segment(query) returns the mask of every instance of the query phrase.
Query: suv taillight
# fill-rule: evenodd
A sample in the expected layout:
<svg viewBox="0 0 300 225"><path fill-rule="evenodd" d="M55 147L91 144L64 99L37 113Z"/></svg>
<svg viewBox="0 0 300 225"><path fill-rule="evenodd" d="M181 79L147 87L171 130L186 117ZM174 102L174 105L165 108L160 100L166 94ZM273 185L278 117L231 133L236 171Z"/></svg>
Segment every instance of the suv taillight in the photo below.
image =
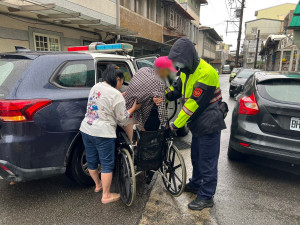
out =
<svg viewBox="0 0 300 225"><path fill-rule="evenodd" d="M30 100L0 100L0 119L5 122L17 122L32 121L35 113L42 109L43 108L51 104L51 100L47 99L34 99Z"/></svg>
<svg viewBox="0 0 300 225"><path fill-rule="evenodd" d="M255 115L259 112L259 108L255 97L254 92L252 95L248 96L247 96L240 98L239 103L239 114L251 115Z"/></svg>

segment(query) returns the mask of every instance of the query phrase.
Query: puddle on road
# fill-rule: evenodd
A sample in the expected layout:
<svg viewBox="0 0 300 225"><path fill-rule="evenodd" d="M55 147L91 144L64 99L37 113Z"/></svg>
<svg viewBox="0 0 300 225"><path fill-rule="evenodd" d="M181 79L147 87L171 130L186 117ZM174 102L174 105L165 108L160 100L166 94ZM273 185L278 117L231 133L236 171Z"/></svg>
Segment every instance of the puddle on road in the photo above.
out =
<svg viewBox="0 0 300 225"><path fill-rule="evenodd" d="M184 193L179 197L175 198L170 195L165 188L162 181L161 177L158 176L156 183L153 188L148 202L144 210L141 221L140 220L140 225L172 225L176 224L185 225L200 225L204 224L206 225L210 224L215 225L216 223L210 214L210 209L205 209L201 211L197 211L189 210L187 206L189 203L195 199L196 195L189 193ZM187 177L190 177L192 168L191 163L189 159L190 155L190 151L188 150L181 151L184 158L187 169Z"/></svg>

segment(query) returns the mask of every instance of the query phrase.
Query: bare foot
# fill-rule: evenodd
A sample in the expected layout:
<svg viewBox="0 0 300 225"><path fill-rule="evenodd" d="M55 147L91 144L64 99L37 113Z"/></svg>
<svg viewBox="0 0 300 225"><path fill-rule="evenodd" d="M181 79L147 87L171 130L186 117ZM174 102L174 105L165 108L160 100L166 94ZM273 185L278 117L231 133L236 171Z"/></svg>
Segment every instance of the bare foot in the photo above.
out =
<svg viewBox="0 0 300 225"><path fill-rule="evenodd" d="M101 202L104 204L106 204L118 201L120 198L120 194L114 193L110 193L110 194L107 198L103 198L103 196Z"/></svg>
<svg viewBox="0 0 300 225"><path fill-rule="evenodd" d="M97 193L102 191L102 183L98 184L100 185L96 185L95 190L96 194Z"/></svg>

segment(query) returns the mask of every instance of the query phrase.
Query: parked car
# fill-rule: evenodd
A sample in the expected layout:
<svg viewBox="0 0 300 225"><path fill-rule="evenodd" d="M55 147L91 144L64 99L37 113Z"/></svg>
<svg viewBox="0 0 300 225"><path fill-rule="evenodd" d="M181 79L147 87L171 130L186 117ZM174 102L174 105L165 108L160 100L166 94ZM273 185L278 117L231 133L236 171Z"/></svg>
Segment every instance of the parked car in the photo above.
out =
<svg viewBox="0 0 300 225"><path fill-rule="evenodd" d="M236 160L241 159L246 154L257 155L282 161L291 163L300 164L300 99L299 95L300 91L300 74L265 73L261 72L255 74L246 84L244 89L233 111L232 118L231 133L228 151L228 158Z"/></svg>
<svg viewBox="0 0 300 225"><path fill-rule="evenodd" d="M231 73L229 78L229 82L231 82L242 69L243 68L234 68Z"/></svg>
<svg viewBox="0 0 300 225"><path fill-rule="evenodd" d="M219 69L218 68L214 68L217 72L219 75Z"/></svg>
<svg viewBox="0 0 300 225"><path fill-rule="evenodd" d="M248 69L242 69L238 74L234 80L230 83L230 90L229 88L230 97L233 97L239 94L243 89L244 84L245 84L250 77L260 70Z"/></svg>
<svg viewBox="0 0 300 225"><path fill-rule="evenodd" d="M231 70L230 65L224 65L222 69L222 74L227 74L231 73Z"/></svg>
<svg viewBox="0 0 300 225"><path fill-rule="evenodd" d="M109 63L115 63L122 69L125 75L124 91L140 64L144 66L154 62L153 58L147 57L148 63L145 58L136 59L127 55L110 54L83 52L26 52L21 52L0 54L0 177L10 181L18 182L47 177L57 174L66 173L80 184L90 184L91 180L88 173L85 155L85 151L79 129L82 120L86 112L87 98L91 88L96 82L101 81L102 74ZM169 119L173 118L181 108L181 102L169 102L168 107ZM89 45L80 47L70 48L70 50L89 50ZM182 135L186 135L189 130L185 127L178 132ZM120 44L112 49L120 51ZM109 45L98 45L105 46L106 53Z"/></svg>

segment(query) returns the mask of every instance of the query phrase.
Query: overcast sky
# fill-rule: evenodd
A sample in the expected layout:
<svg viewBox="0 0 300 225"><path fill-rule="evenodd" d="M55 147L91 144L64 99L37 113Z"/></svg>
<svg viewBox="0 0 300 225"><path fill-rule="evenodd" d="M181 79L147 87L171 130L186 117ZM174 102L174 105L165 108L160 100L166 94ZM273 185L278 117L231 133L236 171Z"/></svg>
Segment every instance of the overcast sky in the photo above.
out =
<svg viewBox="0 0 300 225"><path fill-rule="evenodd" d="M226 6L229 0L208 0L208 5L204 6L201 6L200 17L200 23L204 26L209 26L215 28L219 35L223 35L224 42L233 45L231 49L232 50L236 49L237 41L237 37L238 33L230 33L226 35L226 20L229 20L229 17ZM261 9L285 3L298 3L298 0L246 0L246 7L244 11L243 29L244 27L244 22L255 19L255 11ZM230 31L234 31L234 28L237 32L239 28L231 23L228 27ZM242 35L242 40L244 37ZM233 15L233 10L232 13ZM242 42L243 44L243 39Z"/></svg>

